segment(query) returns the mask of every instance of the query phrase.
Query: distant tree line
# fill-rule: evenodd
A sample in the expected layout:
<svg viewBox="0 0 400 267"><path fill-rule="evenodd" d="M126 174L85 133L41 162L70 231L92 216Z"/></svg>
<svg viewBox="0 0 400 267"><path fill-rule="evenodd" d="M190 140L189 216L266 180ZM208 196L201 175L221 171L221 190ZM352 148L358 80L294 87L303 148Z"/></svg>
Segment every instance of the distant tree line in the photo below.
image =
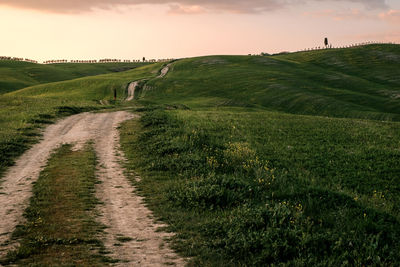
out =
<svg viewBox="0 0 400 267"><path fill-rule="evenodd" d="M65 60L48 60L43 62L43 64L51 64L70 63L123 63L133 63L142 62L141 60L133 60L123 59L125 60L117 59L101 59L99 60L69 60L71 61ZM168 62L174 59L153 59L147 60L144 58L143 57L143 62L152 62L152 63L157 62Z"/></svg>
<svg viewBox="0 0 400 267"><path fill-rule="evenodd" d="M337 47L331 44L329 44L327 38L324 41L325 46L319 46L311 48L308 48L301 50L295 52L303 52L319 50L330 49L336 49L347 48L364 46L374 44L397 44L394 42L371 42L373 41L367 42L358 43L347 45L341 46L337 46ZM289 54L287 53L291 53L287 51L284 51L277 53L271 55ZM261 56L269 56L270 54L263 52L262 51Z"/></svg>
<svg viewBox="0 0 400 267"><path fill-rule="evenodd" d="M36 63L37 65L38 61L25 58L10 57L4 56L0 56L0 60L15 61L21 61L25 62Z"/></svg>
<svg viewBox="0 0 400 267"><path fill-rule="evenodd" d="M168 62L173 60L175 59L154 59L146 60L144 57L143 60L132 60L124 59L126 60L116 59L111 59L89 60L64 60L66 59L58 60L47 60L42 63L45 64L53 64L72 63L119 63L124 62L122 63L127 63L148 62L152 63L157 62ZM25 58L12 57L4 56L0 56L0 60L6 61L20 61L33 63L37 64L39 63L38 61Z"/></svg>
<svg viewBox="0 0 400 267"><path fill-rule="evenodd" d="M374 44L396 44L392 42L366 42L351 44L350 45L338 46L336 47L331 44L329 44L327 38L325 41L325 46L320 46L311 48L307 48L299 51L310 51L326 49L332 49L347 48L364 46Z"/></svg>

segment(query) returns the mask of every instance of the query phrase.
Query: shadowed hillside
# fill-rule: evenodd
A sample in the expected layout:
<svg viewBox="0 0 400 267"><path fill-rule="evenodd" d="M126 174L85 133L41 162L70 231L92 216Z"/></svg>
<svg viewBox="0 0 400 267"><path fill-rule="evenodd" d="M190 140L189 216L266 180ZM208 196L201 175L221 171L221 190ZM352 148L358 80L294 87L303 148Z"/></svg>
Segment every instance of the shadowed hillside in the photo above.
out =
<svg viewBox="0 0 400 267"><path fill-rule="evenodd" d="M143 63L113 63L91 64L82 63L80 64L74 64L70 63L66 64L56 64L46 65L15 61L0 61L0 94L6 93L12 91L26 87L43 83L53 82L73 79L81 77L129 70L145 64Z"/></svg>

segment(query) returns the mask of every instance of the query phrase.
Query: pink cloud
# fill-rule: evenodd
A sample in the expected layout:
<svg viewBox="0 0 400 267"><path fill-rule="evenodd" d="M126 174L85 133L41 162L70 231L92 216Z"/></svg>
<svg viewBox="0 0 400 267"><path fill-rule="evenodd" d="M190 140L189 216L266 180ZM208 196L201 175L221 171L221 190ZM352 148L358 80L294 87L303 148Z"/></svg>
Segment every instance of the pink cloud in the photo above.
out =
<svg viewBox="0 0 400 267"><path fill-rule="evenodd" d="M360 9L354 9L338 11L337 10L327 9L329 10L324 10L309 12L304 13L305 16L308 16L316 18L327 17L337 21L360 19L375 19L378 17L377 16L368 12L361 11Z"/></svg>
<svg viewBox="0 0 400 267"><path fill-rule="evenodd" d="M77 13L90 11L97 8L106 9L121 5L130 6L148 4L153 4L170 5L173 13L196 14L201 11L206 10L216 10L234 13L259 13L292 6L297 6L305 4L309 2L316 2L311 0L0 0L0 5L5 5L18 8L33 9L49 12L62 13ZM357 3L362 5L368 9L378 9L387 7L385 0L320 0L317 2L328 2Z"/></svg>
<svg viewBox="0 0 400 267"><path fill-rule="evenodd" d="M400 10L389 10L389 11L382 13L379 14L379 17L383 20L398 24L400 24Z"/></svg>
<svg viewBox="0 0 400 267"><path fill-rule="evenodd" d="M357 35L355 36L353 35L347 37L351 38L355 38L361 41L370 40L372 40L384 42L389 42L400 43L400 31L388 31L380 33L363 34Z"/></svg>
<svg viewBox="0 0 400 267"><path fill-rule="evenodd" d="M172 4L168 7L170 8L168 12L170 14L201 14L206 12L207 10L204 8L198 5L188 5L190 6L177 4Z"/></svg>
<svg viewBox="0 0 400 267"><path fill-rule="evenodd" d="M0 5L4 5L19 8L39 10L47 12L62 13L76 13L87 12L96 9L107 9L123 5L127 6L144 5L150 5L154 4L161 5L169 5L173 13L195 14L204 10L217 10L231 12L249 13L260 12L281 8L289 3L293 3L304 0L245 0L247 1L239 0L0 0ZM374 1L383 1L381 0L371 0Z"/></svg>

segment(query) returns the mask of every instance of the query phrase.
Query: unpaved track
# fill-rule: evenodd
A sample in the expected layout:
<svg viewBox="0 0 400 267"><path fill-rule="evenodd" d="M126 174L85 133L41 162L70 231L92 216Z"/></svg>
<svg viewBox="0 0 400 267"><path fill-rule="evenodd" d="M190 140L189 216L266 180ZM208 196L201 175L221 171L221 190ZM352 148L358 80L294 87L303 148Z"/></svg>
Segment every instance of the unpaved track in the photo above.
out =
<svg viewBox="0 0 400 267"><path fill-rule="evenodd" d="M156 78L161 78L165 77L168 73L170 69L172 63L171 63L167 65L162 69L160 75Z"/></svg>
<svg viewBox="0 0 400 267"><path fill-rule="evenodd" d="M128 95L125 100L126 101L131 101L133 100L135 95L135 91L137 87L138 86L140 81L133 81L135 82L131 82L128 86ZM171 63L165 66L165 67L161 69L160 74L157 78L162 78L166 76L170 69L171 65Z"/></svg>
<svg viewBox="0 0 400 267"><path fill-rule="evenodd" d="M19 159L2 180L0 199L0 256L4 256L7 251L16 244L6 244L17 224L23 222L23 212L27 206L32 193L32 183L37 180L41 170L46 164L52 152L62 144L75 144L74 149L79 151L90 139L94 141L97 156L99 160L98 177L103 183L97 186L96 195L103 204L99 208L102 215L99 220L107 226L107 234L104 238L106 248L111 251L113 257L124 260L116 265L125 266L161 266L168 264L180 266L185 263L162 241L170 235L168 234L154 231L161 225L156 224L150 219L151 213L144 205L141 198L134 194L135 189L127 180L119 163L123 159L118 149L119 139L117 128L120 123L134 117L131 113L121 111L110 113L84 113L72 116L62 120L46 129L42 141L34 146ZM114 246L117 235L132 238L133 241L124 243L120 246Z"/></svg>
<svg viewBox="0 0 400 267"><path fill-rule="evenodd" d="M124 100L126 101L130 101L134 99L135 92L137 85L138 87L139 81L135 81L135 82L130 83L128 87L128 95L126 99Z"/></svg>
<svg viewBox="0 0 400 267"><path fill-rule="evenodd" d="M108 238L105 241L105 245L112 252L111 256L123 260L118 266L163 266L167 265L182 266L184 265L183 261L177 257L177 255L165 245L163 239L170 237L168 233L156 232L156 229L165 225L155 224L151 218L151 212L143 204L143 199L138 196L132 197L134 189L125 177L123 171L119 163L124 160L123 156L118 148L119 140L119 133L115 130L97 140L96 145L96 150L98 153L100 170L99 173L99 178L102 183L97 186L96 197L106 204L101 207L101 222L105 225L110 227L105 230L108 234ZM117 237L128 238L133 240L126 242L118 242Z"/></svg>

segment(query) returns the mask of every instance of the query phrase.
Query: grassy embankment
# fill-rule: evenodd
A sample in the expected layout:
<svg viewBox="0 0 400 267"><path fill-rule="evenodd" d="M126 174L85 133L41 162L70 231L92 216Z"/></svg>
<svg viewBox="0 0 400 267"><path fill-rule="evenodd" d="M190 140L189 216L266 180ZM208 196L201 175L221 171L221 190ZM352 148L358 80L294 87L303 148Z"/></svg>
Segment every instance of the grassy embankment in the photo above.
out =
<svg viewBox="0 0 400 267"><path fill-rule="evenodd" d="M147 85L158 89L145 92L145 100L150 100L157 103L175 103L186 104L193 108L205 107L238 106L251 107L297 114L339 117L359 118L400 121L400 80L399 76L400 62L400 46L387 46L374 46L350 49L308 52L269 57L242 57L228 56L195 58L179 61L173 65L174 73L165 80L155 80Z"/></svg>
<svg viewBox="0 0 400 267"><path fill-rule="evenodd" d="M149 82L140 102L146 106L142 119L125 123L122 128L122 144L129 161L128 168L141 174L143 179L137 184L150 206L177 234L175 245L185 256L194 256L190 264L205 266L288 264L304 266L371 265L396 265L400 260L400 206L399 168L400 156L400 72L400 46L385 45L339 50L318 51L269 57L212 57L188 59L176 62L172 71L164 79Z"/></svg>
<svg viewBox="0 0 400 267"><path fill-rule="evenodd" d="M5 168L11 165L14 159L29 147L30 144L38 139L38 128L47 123L53 122L56 118L88 110L103 109L118 106L126 96L126 87L129 82L137 80L150 78L156 76L162 64L152 64L123 72L87 77L66 81L45 84L29 87L5 94L0 96L0 175L4 172ZM113 90L116 89L118 98L117 102L113 102ZM101 104L101 99L103 103L112 103L107 106Z"/></svg>
<svg viewBox="0 0 400 267"><path fill-rule="evenodd" d="M146 63L113 63L91 64L82 63L78 64L73 63L63 64L54 64L44 65L25 62L9 61L0 61L0 94L2 94L27 87L40 84L74 79L89 76L125 71L138 67L148 64Z"/></svg>
<svg viewBox="0 0 400 267"><path fill-rule="evenodd" d="M26 223L18 227L12 236L20 240L20 247L15 251L9 253L7 259L3 259L3 264L17 264L21 266L102 266L109 259L101 254L104 250L103 243L98 239L103 227L95 221L95 207L98 202L94 195L94 189L97 181L95 177L96 165L96 158L95 153L91 146L87 145L84 150L72 152L70 146L64 146L54 153L47 166L34 186L29 208L25 211Z"/></svg>

